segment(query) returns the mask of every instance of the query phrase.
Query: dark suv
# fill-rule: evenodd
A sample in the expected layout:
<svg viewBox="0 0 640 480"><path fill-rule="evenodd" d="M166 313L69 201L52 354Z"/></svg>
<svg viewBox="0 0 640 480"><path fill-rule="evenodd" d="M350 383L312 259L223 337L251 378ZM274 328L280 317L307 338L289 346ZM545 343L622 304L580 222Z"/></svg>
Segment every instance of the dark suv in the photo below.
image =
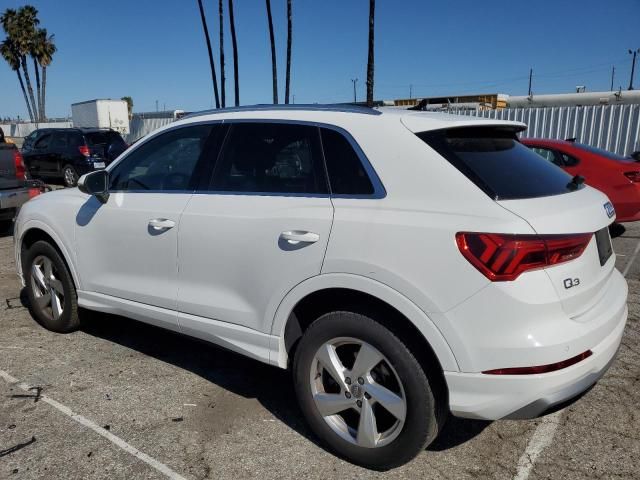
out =
<svg viewBox="0 0 640 480"><path fill-rule="evenodd" d="M22 149L25 165L34 177L61 178L66 186L70 187L75 186L80 176L91 171L104 168L128 147L118 132L108 129L90 129L67 128L63 129L38 129L25 138L24 144Z"/></svg>

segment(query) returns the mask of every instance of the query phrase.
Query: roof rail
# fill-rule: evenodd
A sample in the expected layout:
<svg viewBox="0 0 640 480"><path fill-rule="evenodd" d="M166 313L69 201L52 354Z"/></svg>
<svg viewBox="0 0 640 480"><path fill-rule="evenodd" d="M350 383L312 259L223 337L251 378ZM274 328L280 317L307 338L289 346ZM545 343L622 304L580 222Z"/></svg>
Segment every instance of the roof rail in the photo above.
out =
<svg viewBox="0 0 640 480"><path fill-rule="evenodd" d="M207 110L196 112L192 112L182 118L191 118L199 116L221 113L236 112L263 111L327 111L332 112L355 113L369 115L381 115L382 112L369 107L359 105L347 104L259 104L255 105L250 105Z"/></svg>

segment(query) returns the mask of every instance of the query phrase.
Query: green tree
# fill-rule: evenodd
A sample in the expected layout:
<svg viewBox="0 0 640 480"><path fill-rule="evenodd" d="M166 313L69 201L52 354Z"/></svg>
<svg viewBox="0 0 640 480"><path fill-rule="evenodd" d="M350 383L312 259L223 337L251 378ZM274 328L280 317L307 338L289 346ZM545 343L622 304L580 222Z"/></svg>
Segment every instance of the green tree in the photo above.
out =
<svg viewBox="0 0 640 480"><path fill-rule="evenodd" d="M128 114L130 120L132 117L133 108L134 104L133 100L131 96L125 96L120 99L126 101L128 110Z"/></svg>
<svg viewBox="0 0 640 480"><path fill-rule="evenodd" d="M7 38L0 45L0 54L9 65L11 69L15 71L17 75L27 108L28 114L31 121L34 121L34 117L31 108L20 69L20 60L17 48L11 39Z"/></svg>

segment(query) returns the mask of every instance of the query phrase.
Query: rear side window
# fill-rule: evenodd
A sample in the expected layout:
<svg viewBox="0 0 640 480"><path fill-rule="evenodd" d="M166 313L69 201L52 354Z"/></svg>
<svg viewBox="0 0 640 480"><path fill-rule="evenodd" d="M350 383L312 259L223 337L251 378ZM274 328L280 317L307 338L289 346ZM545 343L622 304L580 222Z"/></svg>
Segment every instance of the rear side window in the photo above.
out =
<svg viewBox="0 0 640 480"><path fill-rule="evenodd" d="M515 132L496 128L472 127L470 128L457 128L419 133L416 135L439 153L492 198L496 200L521 199L543 197L567 193L576 189L576 185L569 185L573 178L558 167L520 143L515 136Z"/></svg>
<svg viewBox="0 0 640 480"><path fill-rule="evenodd" d="M85 145L85 141L82 135L78 132L72 132L68 134L69 136L69 146L72 147L79 147Z"/></svg>
<svg viewBox="0 0 640 480"><path fill-rule="evenodd" d="M328 194L322 162L318 130L315 126L269 123L238 123L232 125L219 160L215 168L211 189L215 191L225 191L255 193L303 194Z"/></svg>
<svg viewBox="0 0 640 480"><path fill-rule="evenodd" d="M121 136L116 132L90 132L85 134L86 138L89 146L93 146L111 144L123 144L125 143Z"/></svg>
<svg viewBox="0 0 640 480"><path fill-rule="evenodd" d="M332 194L343 195L368 195L374 193L374 188L367 174L359 157L354 149L345 136L334 130L323 128L321 130L322 142Z"/></svg>

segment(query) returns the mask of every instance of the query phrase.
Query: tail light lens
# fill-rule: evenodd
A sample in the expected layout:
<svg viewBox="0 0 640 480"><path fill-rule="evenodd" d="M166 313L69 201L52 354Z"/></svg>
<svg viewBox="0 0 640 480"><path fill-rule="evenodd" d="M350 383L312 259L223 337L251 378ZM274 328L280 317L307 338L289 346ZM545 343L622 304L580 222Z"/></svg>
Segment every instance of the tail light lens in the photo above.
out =
<svg viewBox="0 0 640 480"><path fill-rule="evenodd" d="M460 232L456 234L457 245L464 257L477 269L491 281L512 281L525 271L543 268L569 261L580 256L586 248L592 237L593 233L581 234L557 235L518 235L486 233Z"/></svg>
<svg viewBox="0 0 640 480"><path fill-rule="evenodd" d="M28 193L29 199L31 199L39 195L41 192L39 188L29 188Z"/></svg>
<svg viewBox="0 0 640 480"><path fill-rule="evenodd" d="M26 170L24 162L23 157L17 149L14 153L14 158L15 170L16 178L20 180L26 180L27 178Z"/></svg>
<svg viewBox="0 0 640 480"><path fill-rule="evenodd" d="M499 375L521 375L540 374L547 373L569 367L570 366L576 364L592 355L592 351L588 350L580 354L569 359L551 364L528 367L519 367L503 368L485 371L481 372L484 374Z"/></svg>
<svg viewBox="0 0 640 480"><path fill-rule="evenodd" d="M640 182L640 171L629 171L624 173L624 176L628 178L631 182L636 183Z"/></svg>
<svg viewBox="0 0 640 480"><path fill-rule="evenodd" d="M81 154L86 157L89 157L90 155L89 147L85 145L82 145L78 147L78 148Z"/></svg>

